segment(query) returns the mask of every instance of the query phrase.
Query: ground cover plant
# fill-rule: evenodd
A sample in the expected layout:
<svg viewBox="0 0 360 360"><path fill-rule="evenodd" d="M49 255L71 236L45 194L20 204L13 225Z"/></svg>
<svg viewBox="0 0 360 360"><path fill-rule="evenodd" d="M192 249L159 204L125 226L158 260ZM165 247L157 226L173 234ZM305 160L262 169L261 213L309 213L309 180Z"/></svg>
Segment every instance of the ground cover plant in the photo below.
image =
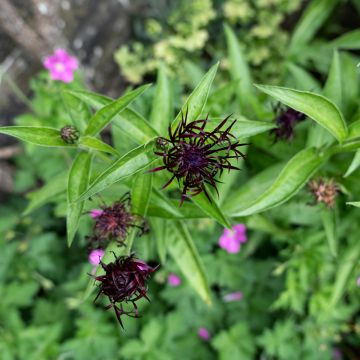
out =
<svg viewBox="0 0 360 360"><path fill-rule="evenodd" d="M256 83L253 78L267 78L251 70L232 18L221 30L226 42L226 67L221 67L223 59L214 54L207 69L198 76L194 85L173 77L174 70L164 61L158 67L155 82L129 88L116 100L86 89L77 59L66 50L58 49L44 61L45 70L32 80L33 95L29 112L16 118L14 126L0 127L0 133L17 138L24 143L24 154L17 158L16 194L5 206L1 204L0 239L3 252L0 270L1 305L0 310L0 349L5 359L175 359L180 357L196 359L357 359L359 355L359 216L360 190L358 185L360 137L359 98L359 30L354 30L327 43L314 37L336 5L322 0L309 3L289 40L290 49L278 71L277 82ZM316 59L303 49L313 47L318 40L323 46Z"/></svg>

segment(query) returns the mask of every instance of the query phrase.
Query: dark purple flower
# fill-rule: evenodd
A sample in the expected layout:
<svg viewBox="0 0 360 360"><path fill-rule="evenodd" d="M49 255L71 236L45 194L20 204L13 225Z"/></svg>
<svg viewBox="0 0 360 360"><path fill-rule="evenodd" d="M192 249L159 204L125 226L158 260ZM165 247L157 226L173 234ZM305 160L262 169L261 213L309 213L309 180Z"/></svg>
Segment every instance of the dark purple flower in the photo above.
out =
<svg viewBox="0 0 360 360"><path fill-rule="evenodd" d="M215 177L221 176L224 170L239 169L231 164L230 159L234 158L245 157L237 148L247 144L240 144L230 132L232 127L236 121L233 121L230 125L223 129L230 117L225 118L213 131L207 131L208 118L187 123L187 112L174 131L169 126L168 133L168 139L161 137L157 139L157 145L158 149L155 154L161 156L163 161L163 166L150 170L152 172L163 170L169 171L172 175L163 187L165 189L175 178L182 187L181 205L185 199L195 196L202 192L210 199L205 187L206 183L217 190L216 182L220 182Z"/></svg>
<svg viewBox="0 0 360 360"><path fill-rule="evenodd" d="M281 106L277 106L275 109L276 115L276 120L277 128L270 131L273 134L275 134L275 141L282 140L292 140L294 136L294 128L297 123L302 121L306 119L306 115L293 109L288 107L285 108Z"/></svg>
<svg viewBox="0 0 360 360"><path fill-rule="evenodd" d="M115 240L119 242L119 244L124 245L123 241L125 240L130 228L136 227L140 229L143 233L147 228L145 220L143 218L139 223L139 217L131 213L130 206L130 198L129 194L125 194L122 198L111 206L102 206L101 210L97 210L95 218L91 212L91 215L94 219L93 236L89 238L93 248L103 248L111 240Z"/></svg>
<svg viewBox="0 0 360 360"><path fill-rule="evenodd" d="M65 142L68 144L74 144L79 138L79 131L74 127L70 125L65 125L60 131L60 136L63 140Z"/></svg>
<svg viewBox="0 0 360 360"><path fill-rule="evenodd" d="M125 256L115 257L115 261L106 265L101 261L100 263L105 272L105 275L93 276L95 280L100 282L99 287L99 291L94 301L96 301L101 294L105 295L109 298L110 304L106 307L107 309L114 308L116 316L121 326L123 327L121 316L126 315L133 317L139 317L138 306L137 308L136 302L142 298L144 298L150 301L147 295L148 289L147 282L151 275L157 268L152 268L143 261L137 258L133 254L129 256ZM134 308L131 310L124 310L123 303L131 303Z"/></svg>

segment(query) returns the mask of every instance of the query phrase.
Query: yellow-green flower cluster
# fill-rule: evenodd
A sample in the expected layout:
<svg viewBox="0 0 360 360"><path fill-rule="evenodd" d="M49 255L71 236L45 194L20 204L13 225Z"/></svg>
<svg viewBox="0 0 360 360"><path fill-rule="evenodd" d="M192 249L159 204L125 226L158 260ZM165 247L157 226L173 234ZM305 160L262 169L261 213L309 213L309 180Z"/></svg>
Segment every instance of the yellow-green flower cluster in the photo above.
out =
<svg viewBox="0 0 360 360"><path fill-rule="evenodd" d="M151 40L147 43L135 42L129 45L123 46L115 53L115 59L119 65L122 73L130 83L140 83L145 75L154 72L161 62L165 62L171 71L181 77L181 70L185 59L198 56L202 50L206 49L208 53L225 53L225 48L219 32L215 32L215 37L207 47L209 32L215 19L219 22L224 19L234 27L240 41L245 47L245 52L247 59L251 65L259 70L257 76L271 82L271 78L276 76L279 61L283 58L288 41L288 33L280 27L287 15L298 9L303 0L224 0L220 1L210 0L174 0L171 12L164 19L158 18L148 18L145 23L146 37ZM216 23L220 29L222 24ZM217 13L214 9L216 3Z"/></svg>
<svg viewBox="0 0 360 360"><path fill-rule="evenodd" d="M166 20L165 24L156 19L148 19L145 26L148 35L152 41L147 47L137 41L129 46L122 46L115 54L115 59L119 65L122 73L129 82L136 83L140 83L145 75L156 69L160 62L165 62L174 73L181 65L187 54L203 49L208 38L208 33L206 28L211 20L215 18L215 12L213 9L211 0L181 0Z"/></svg>

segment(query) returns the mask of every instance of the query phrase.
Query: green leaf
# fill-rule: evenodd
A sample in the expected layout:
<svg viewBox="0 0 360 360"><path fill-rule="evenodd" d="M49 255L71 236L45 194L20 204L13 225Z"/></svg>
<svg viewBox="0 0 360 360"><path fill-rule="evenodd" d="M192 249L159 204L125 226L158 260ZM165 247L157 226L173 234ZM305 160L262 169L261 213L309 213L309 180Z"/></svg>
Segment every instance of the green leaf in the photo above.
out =
<svg viewBox="0 0 360 360"><path fill-rule="evenodd" d="M231 130L232 135L233 135L238 139L245 139L270 130L276 128L276 124L272 122L259 121L249 120L241 116L236 121ZM208 119L207 129L210 131L216 128L223 119ZM229 120L228 125L233 121Z"/></svg>
<svg viewBox="0 0 360 360"><path fill-rule="evenodd" d="M349 176L360 167L360 150L357 150L355 154L353 159L345 174L344 175L345 178Z"/></svg>
<svg viewBox="0 0 360 360"><path fill-rule="evenodd" d="M360 209L360 201L356 201L358 202L346 202L347 205L350 205L355 207L359 207Z"/></svg>
<svg viewBox="0 0 360 360"><path fill-rule="evenodd" d="M205 75L201 81L187 99L181 110L171 125L174 130L181 120L182 114L185 116L186 113L188 113L188 118L193 121L199 118L203 111L207 101L212 83L216 74L219 63L215 63Z"/></svg>
<svg viewBox="0 0 360 360"><path fill-rule="evenodd" d="M285 166L279 175L271 186L251 204L245 209L235 213L233 216L246 216L273 208L287 201L291 198L305 185L308 180L319 168L325 160L325 158L320 157L312 147L301 151L292 158Z"/></svg>
<svg viewBox="0 0 360 360"><path fill-rule="evenodd" d="M120 115L115 118L113 124L118 127L129 137L134 141L139 144L143 144L158 136L159 135L144 117L135 111L128 108L123 111Z"/></svg>
<svg viewBox="0 0 360 360"><path fill-rule="evenodd" d="M333 10L338 0L313 0L309 4L301 18L298 22L293 33L290 43L290 48L289 46L290 54L301 49L314 37L317 31L327 19Z"/></svg>
<svg viewBox="0 0 360 360"><path fill-rule="evenodd" d="M89 187L85 192L81 194L77 201L86 199L100 192L109 187L115 183L131 175L133 175L146 168L152 161L147 155L153 148L153 143L148 143L148 144L139 146L128 153L116 161L106 169L91 183Z"/></svg>
<svg viewBox="0 0 360 360"><path fill-rule="evenodd" d="M170 224L170 231L168 234L168 250L175 261L190 284L206 303L211 304L211 299L209 286L206 277L202 262L194 243L188 230L184 223L179 221L175 221Z"/></svg>
<svg viewBox="0 0 360 360"><path fill-rule="evenodd" d="M120 129L126 133L126 135L131 137L131 139L139 144L142 144L159 135L144 118L139 114L135 111L129 108L125 108L120 114L115 115L113 120L113 124L120 128ZM77 97L93 108L97 109L110 104L115 100L95 93L83 91L67 91L72 95Z"/></svg>
<svg viewBox="0 0 360 360"><path fill-rule="evenodd" d="M248 181L243 185L236 190L232 192L224 202L223 209L228 216L235 217L236 214L250 206L254 201L273 184L274 180L279 174L284 166L282 162L281 164L277 164L267 168L263 171L259 173L254 176Z"/></svg>
<svg viewBox="0 0 360 360"><path fill-rule="evenodd" d="M69 173L67 192L68 201L67 214L67 238L69 248L71 245L78 227L84 204L85 201L75 202L79 195L84 192L87 188L89 182L91 170L92 154L85 152L80 152L76 157L73 163Z"/></svg>
<svg viewBox="0 0 360 360"><path fill-rule="evenodd" d="M178 207L164 194L165 193L154 188L153 191L152 203L156 204L159 208L163 210L166 214L176 218L182 218L182 213ZM151 216L156 216L159 214L152 213ZM158 216L161 217L163 216Z"/></svg>
<svg viewBox="0 0 360 360"><path fill-rule="evenodd" d="M85 132L85 135L95 136L111 122L115 116L123 110L134 100L144 92L150 85L148 84L140 87L128 93L116 100L105 106L96 112L93 117L89 121L88 127Z"/></svg>
<svg viewBox="0 0 360 360"><path fill-rule="evenodd" d="M64 193L67 187L68 172L63 172L55 177L41 188L28 194L27 196L30 200L28 205L24 212L24 215L27 215L36 209L42 206L50 201L58 195Z"/></svg>
<svg viewBox="0 0 360 360"><path fill-rule="evenodd" d="M166 220L164 219L152 217L150 219L151 228L154 233L154 235L156 243L157 250L161 263L164 264L166 260L167 250L167 230L168 224Z"/></svg>
<svg viewBox="0 0 360 360"><path fill-rule="evenodd" d="M94 137L88 136L83 136L85 137L80 137L78 144L80 148L89 149L107 153L111 154L117 157L121 156L120 155L115 148Z"/></svg>
<svg viewBox="0 0 360 360"><path fill-rule="evenodd" d="M324 94L328 99L332 101L341 109L342 107L342 75L340 59L338 51L334 51L333 58L330 70L324 89Z"/></svg>
<svg viewBox="0 0 360 360"><path fill-rule="evenodd" d="M321 88L321 87L318 81L307 71L303 68L291 62L286 64L286 66L295 81L296 87L300 89L301 90L309 91L313 91Z"/></svg>
<svg viewBox="0 0 360 360"><path fill-rule="evenodd" d="M340 60L338 52L335 51L333 55L333 59L328 77L325 86L324 91L324 95L329 99L335 103L341 110L342 106L342 82L341 67ZM314 146L320 148L332 143L334 138L322 127L312 126L309 130L307 145L309 147Z"/></svg>
<svg viewBox="0 0 360 360"><path fill-rule="evenodd" d="M153 173L147 173L145 174L139 173L134 177L133 181L131 193L131 197L132 213L144 217L147 215L148 206L152 192L152 187Z"/></svg>
<svg viewBox="0 0 360 360"><path fill-rule="evenodd" d="M201 193L191 198L192 202L198 206L203 212L218 222L218 223L227 228L231 228L231 225L229 221L223 213L222 211L215 200L215 199L211 192L207 189L208 196L209 196L211 201L207 198L204 192Z"/></svg>
<svg viewBox="0 0 360 360"><path fill-rule="evenodd" d="M60 131L56 129L52 128L44 127L20 126L9 126L7 127L0 127L0 133L12 136L26 142L41 146L50 147L77 147L73 144L67 144L60 136Z"/></svg>
<svg viewBox="0 0 360 360"><path fill-rule="evenodd" d="M250 70L242 50L234 32L229 26L225 24L224 26L228 51L229 55L230 68L230 72L232 80L238 80L238 89L237 94L241 108L242 110L248 110L249 104L248 98L253 96L253 82L251 76Z"/></svg>
<svg viewBox="0 0 360 360"><path fill-rule="evenodd" d="M348 135L346 140L352 140L359 139L360 137L360 120L357 120L350 124L349 127Z"/></svg>
<svg viewBox="0 0 360 360"><path fill-rule="evenodd" d="M360 247L358 241L354 241L352 245L348 247L344 254L339 262L339 266L336 272L336 277L330 302L330 307L333 308L337 305L338 301L342 298L346 290L346 287L349 280L353 271L356 267L359 260L360 254Z"/></svg>
<svg viewBox="0 0 360 360"><path fill-rule="evenodd" d="M338 253L338 247L336 219L336 214L334 209L329 209L325 207L323 207L321 211L322 220L325 232L328 242L330 252L333 257L337 257Z"/></svg>
<svg viewBox="0 0 360 360"><path fill-rule="evenodd" d="M356 29L356 30L351 31L344 34L335 39L331 42L330 42L329 46L334 47L340 49L344 49L359 50L360 48L360 29Z"/></svg>
<svg viewBox="0 0 360 360"><path fill-rule="evenodd" d="M165 134L170 124L173 114L172 104L173 102L170 85L166 72L166 68L164 64L160 65L158 73L156 90L155 95L153 100L152 109L150 117L150 121L156 130L161 134Z"/></svg>
<svg viewBox="0 0 360 360"><path fill-rule="evenodd" d="M314 93L274 86L260 85L256 85L260 90L275 98L290 107L305 114L314 120L326 129L340 141L341 141L347 136L347 127L342 114L338 107L325 97Z"/></svg>

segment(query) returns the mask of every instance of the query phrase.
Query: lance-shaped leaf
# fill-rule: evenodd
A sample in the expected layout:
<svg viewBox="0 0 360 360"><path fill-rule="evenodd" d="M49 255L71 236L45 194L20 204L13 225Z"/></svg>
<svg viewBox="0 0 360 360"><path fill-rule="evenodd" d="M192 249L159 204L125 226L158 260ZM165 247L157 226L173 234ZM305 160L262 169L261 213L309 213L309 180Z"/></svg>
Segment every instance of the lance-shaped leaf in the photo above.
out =
<svg viewBox="0 0 360 360"><path fill-rule="evenodd" d="M344 173L344 177L348 177L349 176L360 167L360 150L357 150L350 165L349 166L345 174Z"/></svg>
<svg viewBox="0 0 360 360"><path fill-rule="evenodd" d="M210 199L210 201L203 191L202 193L201 193L191 198L194 204L195 204L206 214L218 222L218 223L227 228L231 228L231 225L229 221L223 213L219 206L218 206L217 202L211 192L207 188L207 193Z"/></svg>
<svg viewBox="0 0 360 360"><path fill-rule="evenodd" d="M331 13L335 6L338 0L313 0L309 4L300 20L297 24L292 36L290 44L290 52L293 52L297 50L302 49L304 45L308 43L315 35L317 31L322 25L326 20Z"/></svg>
<svg viewBox="0 0 360 360"><path fill-rule="evenodd" d="M260 90L275 98L290 107L305 114L314 120L319 124L330 132L336 138L341 142L347 135L347 127L342 114L338 107L328 99L320 95L314 93L286 88L282 87L262 85L256 85Z"/></svg>
<svg viewBox="0 0 360 360"><path fill-rule="evenodd" d="M78 199L78 201L88 198L100 192L109 187L113 184L121 180L142 170L153 161L153 156L148 154L153 148L153 143L148 143L148 144L140 146L132 150L116 161L105 170L91 183L89 187Z"/></svg>
<svg viewBox="0 0 360 360"><path fill-rule="evenodd" d="M273 208L285 202L295 195L307 182L314 172L318 170L326 158L324 157L320 157L312 147L301 151L297 154L288 162L272 185L250 205L245 209L236 212L233 216L246 216Z"/></svg>
<svg viewBox="0 0 360 360"><path fill-rule="evenodd" d="M63 172L55 177L41 188L28 194L27 196L30 200L28 205L24 212L24 215L27 215L36 209L42 206L50 201L60 194L66 193L68 174L67 172Z"/></svg>
<svg viewBox="0 0 360 360"><path fill-rule="evenodd" d="M156 243L157 250L161 263L164 264L166 260L167 250L167 230L168 224L166 220L164 219L152 217L153 218L150 218L151 229L154 233L154 235Z"/></svg>
<svg viewBox="0 0 360 360"><path fill-rule="evenodd" d="M277 127L276 123L270 122L249 120L241 116L240 116L232 127L231 130L232 135L239 139L245 139L270 130ZM207 125L207 130L210 131L215 129L220 123L223 119L209 119Z"/></svg>
<svg viewBox="0 0 360 360"><path fill-rule="evenodd" d="M346 250L342 256L339 262L339 266L336 272L336 277L330 302L330 307L334 307L343 296L346 290L347 284L359 260L360 256L360 247L358 241L354 241Z"/></svg>
<svg viewBox="0 0 360 360"><path fill-rule="evenodd" d="M321 210L321 215L324 228L325 232L328 242L330 252L333 257L337 257L338 253L338 245L336 219L336 214L335 209L329 209L324 206Z"/></svg>
<svg viewBox="0 0 360 360"><path fill-rule="evenodd" d="M168 233L168 237L167 241L168 245L168 250L171 255L190 284L205 302L211 304L210 290L201 259L189 232L187 228L183 222L177 221L171 223L170 230Z"/></svg>
<svg viewBox="0 0 360 360"><path fill-rule="evenodd" d="M116 149L100 140L94 137L88 136L84 136L79 139L78 144L80 148L89 149L107 153L111 154L117 157L119 157L120 156Z"/></svg>
<svg viewBox="0 0 360 360"><path fill-rule="evenodd" d="M42 127L20 126L9 126L7 127L0 127L0 133L12 136L22 141L30 143L41 146L50 147L76 147L76 144L69 144L64 141L60 136L60 130L54 128Z"/></svg>
<svg viewBox="0 0 360 360"><path fill-rule="evenodd" d="M360 201L355 201L357 202L348 202L345 204L360 208Z"/></svg>
<svg viewBox="0 0 360 360"><path fill-rule="evenodd" d="M173 107L172 109L173 102L170 84L169 80L166 73L166 68L164 64L162 64L159 69L157 78L157 82L155 95L153 101L151 113L150 117L150 121L154 128L161 134L165 134L168 127L173 116Z"/></svg>
<svg viewBox="0 0 360 360"><path fill-rule="evenodd" d="M341 49L345 49L358 50L360 49L360 29L355 29L357 30L350 31L338 37L331 42L330 42L329 46Z"/></svg>
<svg viewBox="0 0 360 360"><path fill-rule="evenodd" d="M172 124L172 128L176 128L181 119L182 115L188 112L188 117L189 121L193 121L199 118L203 111L207 101L210 91L212 83L216 74L219 62L218 64L213 65L187 99L181 110L175 119Z"/></svg>
<svg viewBox="0 0 360 360"><path fill-rule="evenodd" d="M145 217L147 214L148 207L152 192L152 187L153 173L139 173L134 177L133 181L131 193L131 197L132 213Z"/></svg>
<svg viewBox="0 0 360 360"><path fill-rule="evenodd" d="M264 192L273 184L274 180L279 174L284 166L284 164L276 164L255 175L248 181L230 194L224 203L223 208L224 212L229 216L234 217L240 212L248 207Z"/></svg>
<svg viewBox="0 0 360 360"><path fill-rule="evenodd" d="M229 56L230 68L230 74L233 81L237 81L238 87L237 95L241 109L246 111L250 111L249 106L250 103L249 100L253 95L253 90L252 79L249 67L243 52L237 39L235 34L231 28L227 25L224 26L225 32L228 52Z"/></svg>
<svg viewBox="0 0 360 360"><path fill-rule="evenodd" d="M87 188L89 182L91 169L92 154L85 152L80 152L76 157L73 163L69 173L67 194L68 198L67 217L67 236L68 244L69 248L71 245L78 227L80 218L84 205L84 201L75 202L79 195L84 192Z"/></svg>
<svg viewBox="0 0 360 360"><path fill-rule="evenodd" d="M145 119L138 113L132 109L126 107L121 113L114 116L113 120L113 124L120 128L138 144L142 144L159 135L158 134L155 129L151 126L149 122ZM84 91L71 91L67 91L72 95L80 99L85 103L90 106L96 109L99 109L112 103L114 100L108 97L95 93Z"/></svg>
<svg viewBox="0 0 360 360"><path fill-rule="evenodd" d="M90 120L86 130L85 135L95 136L112 121L115 116L123 110L134 100L146 90L150 85L144 85L128 93L123 96L100 109L94 115Z"/></svg>

